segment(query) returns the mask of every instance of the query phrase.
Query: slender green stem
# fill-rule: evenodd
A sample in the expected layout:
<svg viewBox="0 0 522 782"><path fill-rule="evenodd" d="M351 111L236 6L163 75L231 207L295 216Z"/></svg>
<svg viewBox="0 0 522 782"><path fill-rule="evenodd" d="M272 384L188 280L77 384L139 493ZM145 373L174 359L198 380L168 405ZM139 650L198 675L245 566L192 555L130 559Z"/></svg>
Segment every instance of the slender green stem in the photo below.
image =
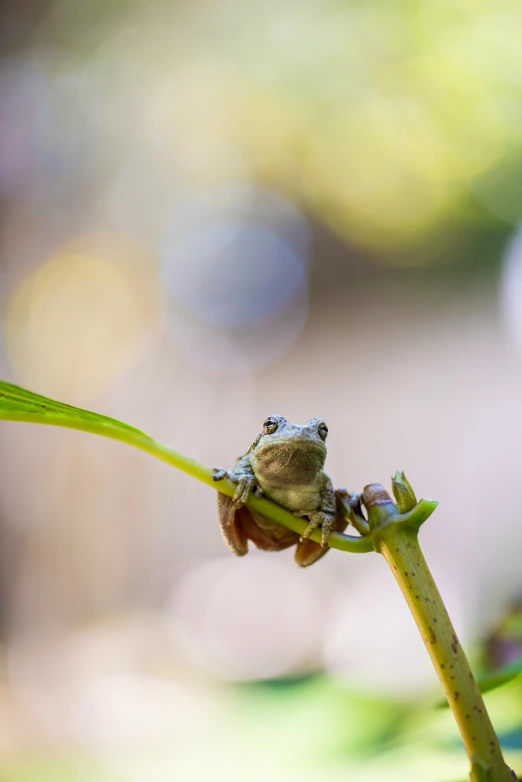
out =
<svg viewBox="0 0 522 782"><path fill-rule="evenodd" d="M416 532L404 524L391 524L381 530L375 530L372 536L377 551L383 555L393 572L418 627L460 731L465 748L472 765L471 779L477 782L488 779L492 782L512 782L516 778L504 762L498 740L467 659L457 637L441 597L420 548Z"/></svg>
<svg viewBox="0 0 522 782"><path fill-rule="evenodd" d="M44 417L40 413L22 410L17 411L0 409L0 420L7 420L57 426L83 431L113 439L139 449L193 477L211 487L229 496L233 496L236 486L226 479L219 482L212 481L213 471L190 457L159 442L138 430L118 425L118 422L111 423L110 419L94 418L83 418L67 416L61 413L47 410ZM300 535L306 529L307 523L280 506L264 498L258 497L250 497L247 505L267 517ZM367 553L374 550L370 538L352 536L339 533L331 533L329 537L329 547L353 553ZM321 531L314 531L310 538L321 543Z"/></svg>

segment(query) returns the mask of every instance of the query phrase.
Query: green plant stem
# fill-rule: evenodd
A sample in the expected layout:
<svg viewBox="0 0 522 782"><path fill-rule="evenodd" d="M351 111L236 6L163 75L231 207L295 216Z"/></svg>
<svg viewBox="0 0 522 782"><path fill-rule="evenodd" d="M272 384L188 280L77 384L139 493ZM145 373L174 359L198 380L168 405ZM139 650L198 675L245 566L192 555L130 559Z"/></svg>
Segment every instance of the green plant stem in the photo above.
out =
<svg viewBox="0 0 522 782"><path fill-rule="evenodd" d="M155 440L144 433L130 427L119 426L119 422L111 423L110 419L102 420L74 417L47 409L44 416L38 412L19 410L15 411L0 409L0 420L6 420L64 427L87 432L116 440L143 451L193 477L216 490L233 497L236 486L226 479L218 482L213 481L213 471L190 457ZM250 497L246 505L299 534L306 530L307 523L290 512L269 500L259 497ZM331 533L329 537L329 547L353 553L366 553L374 551L370 538L346 535L341 533ZM317 542L321 543L321 531L314 531L310 537Z"/></svg>
<svg viewBox="0 0 522 782"><path fill-rule="evenodd" d="M383 529L374 531L372 535L376 549L387 561L403 594L418 627L460 731L465 748L472 765L471 779L475 781L512 782L516 778L504 762L498 740L467 659L461 647L441 597L423 555L415 531L402 524L391 524Z"/></svg>

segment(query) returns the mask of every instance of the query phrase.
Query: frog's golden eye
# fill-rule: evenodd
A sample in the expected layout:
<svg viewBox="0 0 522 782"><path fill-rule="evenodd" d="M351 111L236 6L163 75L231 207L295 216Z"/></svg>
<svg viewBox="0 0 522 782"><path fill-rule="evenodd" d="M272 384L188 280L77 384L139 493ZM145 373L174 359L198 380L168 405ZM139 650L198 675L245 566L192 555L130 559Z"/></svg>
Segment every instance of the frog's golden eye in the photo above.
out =
<svg viewBox="0 0 522 782"><path fill-rule="evenodd" d="M320 422L318 426L318 432L321 438L324 440L326 439L328 432L328 428L324 422Z"/></svg>
<svg viewBox="0 0 522 782"><path fill-rule="evenodd" d="M265 421L263 425L263 434L271 434L276 431L278 427L278 420L272 417L268 417Z"/></svg>

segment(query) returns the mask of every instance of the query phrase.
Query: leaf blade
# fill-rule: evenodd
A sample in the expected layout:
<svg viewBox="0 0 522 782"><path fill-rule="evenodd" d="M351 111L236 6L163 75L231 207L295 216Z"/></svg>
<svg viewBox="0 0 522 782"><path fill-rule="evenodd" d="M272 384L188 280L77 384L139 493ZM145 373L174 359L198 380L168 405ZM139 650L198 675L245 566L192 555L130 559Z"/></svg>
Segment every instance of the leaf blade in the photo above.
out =
<svg viewBox="0 0 522 782"><path fill-rule="evenodd" d="M56 401L13 384L0 381L0 419L7 420L21 420L13 418L13 415L26 413L35 418L40 418L44 419L56 416L62 416L70 422L92 422L104 427L110 427L134 434L140 437L151 438L142 431L116 419L97 413ZM64 422L64 426L71 425Z"/></svg>

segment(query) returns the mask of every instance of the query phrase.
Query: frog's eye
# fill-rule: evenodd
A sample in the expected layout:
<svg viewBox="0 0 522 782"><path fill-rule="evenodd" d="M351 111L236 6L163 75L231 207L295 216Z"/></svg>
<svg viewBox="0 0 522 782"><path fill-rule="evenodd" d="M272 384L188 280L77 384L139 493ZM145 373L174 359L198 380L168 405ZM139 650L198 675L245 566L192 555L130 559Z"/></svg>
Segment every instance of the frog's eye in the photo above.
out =
<svg viewBox="0 0 522 782"><path fill-rule="evenodd" d="M324 422L320 422L318 426L318 432L321 438L324 440L326 439L328 432L328 428Z"/></svg>
<svg viewBox="0 0 522 782"><path fill-rule="evenodd" d="M278 427L278 420L272 417L268 417L265 421L263 425L263 434L271 434L276 431Z"/></svg>

